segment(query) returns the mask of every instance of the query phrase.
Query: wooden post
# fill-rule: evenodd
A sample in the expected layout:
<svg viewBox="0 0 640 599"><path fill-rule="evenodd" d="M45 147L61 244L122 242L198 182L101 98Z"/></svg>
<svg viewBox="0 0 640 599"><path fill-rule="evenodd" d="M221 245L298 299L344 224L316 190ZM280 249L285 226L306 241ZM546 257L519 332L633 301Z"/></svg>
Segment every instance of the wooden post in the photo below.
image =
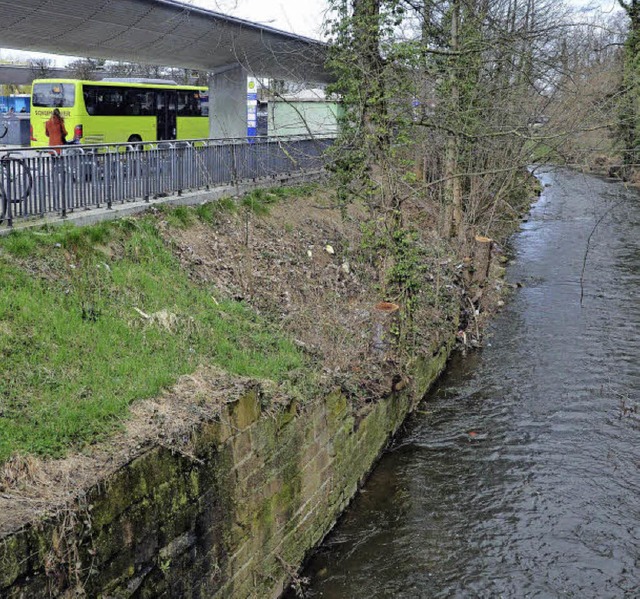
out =
<svg viewBox="0 0 640 599"><path fill-rule="evenodd" d="M394 335L392 328L393 324L397 321L398 313L400 306L394 303L388 302L380 302L374 306L372 313L372 335L371 348L373 353L382 358L389 348L391 339Z"/></svg>
<svg viewBox="0 0 640 599"><path fill-rule="evenodd" d="M487 237L476 235L475 238L474 265L473 282L479 285L483 285L487 279L491 260L491 252L493 240Z"/></svg>

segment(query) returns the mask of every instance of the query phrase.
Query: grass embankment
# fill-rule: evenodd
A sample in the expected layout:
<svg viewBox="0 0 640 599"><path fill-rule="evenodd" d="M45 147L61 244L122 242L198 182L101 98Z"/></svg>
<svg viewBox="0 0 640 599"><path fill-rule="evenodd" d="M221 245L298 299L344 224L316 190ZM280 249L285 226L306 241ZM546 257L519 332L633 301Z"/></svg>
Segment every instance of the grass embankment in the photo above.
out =
<svg viewBox="0 0 640 599"><path fill-rule="evenodd" d="M214 364L231 373L283 382L307 366L306 358L290 339L246 306L218 295L215 286L192 281L158 230L160 219L172 227L186 227L193 221L214 223L222 210L234 208L228 201L192 209L178 208L151 215L83 228L68 227L34 232L18 232L0 241L0 464L16 452L60 457L70 447L79 447L102 439L127 417L128 407L135 399L151 397L173 384L179 376L192 372L201 364ZM246 209L264 213L271 202L294 191L285 188L274 193L256 192L241 201Z"/></svg>

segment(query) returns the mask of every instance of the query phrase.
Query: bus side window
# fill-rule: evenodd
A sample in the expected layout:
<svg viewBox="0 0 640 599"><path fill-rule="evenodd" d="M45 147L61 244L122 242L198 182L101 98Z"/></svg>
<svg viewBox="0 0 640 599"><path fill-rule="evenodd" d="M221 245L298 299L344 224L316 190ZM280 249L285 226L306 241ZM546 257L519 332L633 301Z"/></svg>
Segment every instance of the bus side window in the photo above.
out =
<svg viewBox="0 0 640 599"><path fill-rule="evenodd" d="M192 108L191 111L193 116L203 116L202 112L202 108L200 98L200 92L189 92L189 96Z"/></svg>
<svg viewBox="0 0 640 599"><path fill-rule="evenodd" d="M86 110L89 115L96 115L96 96L95 91L86 89L83 90L83 96Z"/></svg>
<svg viewBox="0 0 640 599"><path fill-rule="evenodd" d="M196 91L178 91L178 115L183 116L203 116L201 107L200 94Z"/></svg>
<svg viewBox="0 0 640 599"><path fill-rule="evenodd" d="M126 114L123 90L120 88L105 88L101 90L102 99L98 103L99 113L105 116L120 116Z"/></svg>
<svg viewBox="0 0 640 599"><path fill-rule="evenodd" d="M177 95L178 95L178 105L177 114L180 116L190 116L190 107L188 103L188 92L179 91Z"/></svg>
<svg viewBox="0 0 640 599"><path fill-rule="evenodd" d="M151 116L155 114L155 97L153 92L149 91L141 91L140 98L140 114L144 116Z"/></svg>
<svg viewBox="0 0 640 599"><path fill-rule="evenodd" d="M121 88L117 88L113 96L113 110L115 115L119 116L123 116L127 114L127 109L125 101L124 92Z"/></svg>
<svg viewBox="0 0 640 599"><path fill-rule="evenodd" d="M102 116L106 116L109 114L108 110L107 99L102 94L98 94L96 104L96 115Z"/></svg>
<svg viewBox="0 0 640 599"><path fill-rule="evenodd" d="M124 96L125 100L125 114L131 116L140 116L142 113L142 107L144 100L144 91L133 88L131 89L125 90Z"/></svg>

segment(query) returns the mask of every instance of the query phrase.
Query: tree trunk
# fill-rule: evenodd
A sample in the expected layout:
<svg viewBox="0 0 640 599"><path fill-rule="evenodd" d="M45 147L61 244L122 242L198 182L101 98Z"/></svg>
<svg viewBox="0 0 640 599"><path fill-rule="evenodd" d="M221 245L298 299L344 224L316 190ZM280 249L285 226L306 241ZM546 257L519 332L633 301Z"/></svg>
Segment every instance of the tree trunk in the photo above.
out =
<svg viewBox="0 0 640 599"><path fill-rule="evenodd" d="M445 168L445 200L449 205L446 209L445 215L451 214L451 218L447 218L445 224L447 236L452 237L462 235L463 218L462 185L459 169L459 140L457 134L450 130L447 145ZM460 0L453 0L451 15L451 30L450 49L453 54L450 81L450 100L452 108L452 119L456 119L459 114L460 100L459 77L459 57L455 55L460 49L459 37L460 19ZM452 123L455 127L458 123Z"/></svg>
<svg viewBox="0 0 640 599"><path fill-rule="evenodd" d="M361 79L363 86L362 124L367 135L370 146L374 153L374 160L378 161L384 153L388 144L389 137L385 127L386 123L386 107L384 89L384 83L383 60L380 54L380 0L354 0L353 7L353 19L354 45L361 61Z"/></svg>

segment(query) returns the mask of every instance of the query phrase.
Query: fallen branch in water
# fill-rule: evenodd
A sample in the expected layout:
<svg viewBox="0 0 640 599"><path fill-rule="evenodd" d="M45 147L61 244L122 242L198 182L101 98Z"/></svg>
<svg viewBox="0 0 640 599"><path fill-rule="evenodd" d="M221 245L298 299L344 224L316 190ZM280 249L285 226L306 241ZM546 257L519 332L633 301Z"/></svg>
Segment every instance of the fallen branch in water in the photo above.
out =
<svg viewBox="0 0 640 599"><path fill-rule="evenodd" d="M583 262L581 274L580 279L580 286L581 290L580 297L580 306L583 307L584 289L584 276L586 268L586 264L590 246L591 239L599 225L609 213L624 201L624 198L623 198L607 209L601 216L595 224L591 231L587 240L587 244L583 258Z"/></svg>

